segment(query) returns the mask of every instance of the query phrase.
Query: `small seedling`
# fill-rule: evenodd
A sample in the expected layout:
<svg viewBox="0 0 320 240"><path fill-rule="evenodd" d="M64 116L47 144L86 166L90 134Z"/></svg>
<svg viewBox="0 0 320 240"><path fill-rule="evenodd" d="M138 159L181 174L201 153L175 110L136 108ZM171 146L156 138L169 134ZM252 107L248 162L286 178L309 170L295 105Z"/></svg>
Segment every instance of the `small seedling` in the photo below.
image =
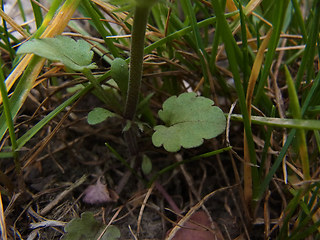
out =
<svg viewBox="0 0 320 240"><path fill-rule="evenodd" d="M191 148L199 146L203 143L203 139L209 139L217 136L225 130L226 121L222 111L218 107L212 106L215 103L211 100L203 97L197 97L195 93L184 93L177 97L173 96L166 101L163 106L163 110L159 110L159 116L166 124L166 126L159 125L154 128L155 132L152 137L152 143L159 148L162 144L166 150L170 152L174 152L179 151L181 147L187 148ZM31 53L47 58L53 61L60 61L67 67L73 70L83 72L92 83L98 92L100 97L105 99L107 103L110 99L89 70L97 67L92 61L93 53L89 44L81 39L77 41L65 36L59 36L55 38L41 39L33 39L27 42L20 47L17 52L18 54ZM124 117L131 121L136 114L137 104L137 100L140 93L140 87L143 56L143 47L145 28L138 27L140 23L146 25L149 10L154 2L146 4L145 1L137 1L136 10L137 15L141 11L145 16L140 20L140 16L136 16L134 25L136 29L132 34L132 52L130 74L129 74L127 62L117 57L111 64L111 75L120 89L123 99L126 98ZM96 124L101 122L112 116L119 116L103 108L96 108L88 114L88 124ZM134 64L139 60L140 64Z"/></svg>
<svg viewBox="0 0 320 240"><path fill-rule="evenodd" d="M152 162L150 158L146 155L143 155L141 169L142 167L142 172L146 175L150 174L150 173L152 170Z"/></svg>
<svg viewBox="0 0 320 240"><path fill-rule="evenodd" d="M112 61L111 66L111 76L117 84L120 89L121 92L124 97L124 99L127 93L128 86L129 72L128 65L126 61L120 58L116 58Z"/></svg>
<svg viewBox="0 0 320 240"><path fill-rule="evenodd" d="M105 231L105 227L98 223L95 219L93 213L89 212L85 212L81 214L81 218L77 218L73 219L65 226L65 230L66 234L60 238L63 240L93 240L97 239L106 240L114 240L119 239L121 235L119 230L117 227L110 225Z"/></svg>

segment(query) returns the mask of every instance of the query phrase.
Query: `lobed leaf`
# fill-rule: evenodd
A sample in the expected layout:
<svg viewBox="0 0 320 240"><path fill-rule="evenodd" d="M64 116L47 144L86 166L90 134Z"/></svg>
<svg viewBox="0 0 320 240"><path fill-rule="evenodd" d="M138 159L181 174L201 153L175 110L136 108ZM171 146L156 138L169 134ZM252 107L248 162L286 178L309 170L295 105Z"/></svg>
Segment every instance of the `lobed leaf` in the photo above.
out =
<svg viewBox="0 0 320 240"><path fill-rule="evenodd" d="M215 103L207 98L199 96L197 97L195 93L183 93L177 97L173 96L166 100L163 105L163 110L159 110L159 116L161 120L166 123L167 126L159 125L154 128L155 132L152 137L152 141L155 146L160 147L162 144L166 150L170 152L174 152L179 151L181 147L187 148L191 148L199 146L202 144L204 139L210 139L219 135L225 130L226 124L226 119L221 109L215 106L211 106Z"/></svg>
<svg viewBox="0 0 320 240"><path fill-rule="evenodd" d="M81 39L76 41L71 38L64 36L58 36L54 38L33 39L25 43L17 50L17 54L21 54L32 53L41 57L47 58L52 61L59 61L67 67L76 71L83 71L85 68L90 69L96 68L96 64L92 63L93 51L91 51L91 45L85 41Z"/></svg>
<svg viewBox="0 0 320 240"><path fill-rule="evenodd" d="M92 212L85 212L81 214L81 218L77 218L73 219L65 226L65 230L66 234L62 237L61 236L61 240L80 240L84 239L89 240L93 240L98 239L104 229L104 228L101 224L96 221ZM120 238L120 232L118 228L114 226L109 226L103 234L101 238L99 239L108 240L115 240Z"/></svg>

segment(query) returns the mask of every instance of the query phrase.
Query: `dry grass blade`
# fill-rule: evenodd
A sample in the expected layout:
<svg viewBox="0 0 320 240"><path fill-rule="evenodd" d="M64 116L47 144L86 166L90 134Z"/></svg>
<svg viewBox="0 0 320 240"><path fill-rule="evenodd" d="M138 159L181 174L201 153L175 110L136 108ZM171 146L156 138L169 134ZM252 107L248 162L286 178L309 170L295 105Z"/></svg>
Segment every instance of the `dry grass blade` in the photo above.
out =
<svg viewBox="0 0 320 240"><path fill-rule="evenodd" d="M259 5L262 1L263 0L251 0L243 10L245 14L246 15L248 16L252 14L252 13ZM226 4L227 4L227 7L230 12L232 11L236 11L237 9L236 5L235 5L234 1L230 0L230 1L228 0ZM252 38L252 35L249 30L247 26L245 26L246 28L246 34L248 39ZM258 48L257 47L256 43L254 42L250 42L249 45L254 49ZM234 35L240 28L240 22L233 32ZM239 18L239 14L237 14L231 18L233 19L234 20L235 20Z"/></svg>
<svg viewBox="0 0 320 240"><path fill-rule="evenodd" d="M0 10L0 14L1 18L2 18L8 23L12 26L13 29L20 33L22 37L27 38L31 36L18 24L9 16L1 9Z"/></svg>
<svg viewBox="0 0 320 240"><path fill-rule="evenodd" d="M251 118L251 107L253 92L255 87L256 81L259 75L263 60L264 56L264 51L267 47L271 36L272 30L272 29L268 32L267 36L262 43L260 47L253 65L251 74L249 80L246 97L246 103L248 111L249 121ZM244 168L244 197L245 201L249 207L252 198L252 181L251 164L248 147L246 135L245 131L244 133L244 163L245 161Z"/></svg>
<svg viewBox="0 0 320 240"><path fill-rule="evenodd" d="M6 226L4 213L3 208L1 193L0 194L0 222L1 238L2 240L6 240L7 239Z"/></svg>
<svg viewBox="0 0 320 240"><path fill-rule="evenodd" d="M139 236L141 225L142 218L143 212L147 203L148 200L152 192L155 185L154 182L151 187L148 190L142 204L139 214L137 225L137 236Z"/></svg>
<svg viewBox="0 0 320 240"><path fill-rule="evenodd" d="M71 192L76 188L83 184L86 181L87 177L88 176L84 175L74 183L64 191L59 194L52 202L40 211L40 215L45 215L54 207L64 198Z"/></svg>
<svg viewBox="0 0 320 240"><path fill-rule="evenodd" d="M99 6L107 12L114 11L118 9L113 5L107 2L106 2L99 0L92 0L92 2L93 2ZM133 21L132 18L127 19L127 14L123 12L114 12L115 15L119 18L124 21L126 19L129 24L132 25Z"/></svg>
<svg viewBox="0 0 320 240"><path fill-rule="evenodd" d="M262 1L263 0L251 0L247 5L244 10L245 14L250 14L259 6Z"/></svg>
<svg viewBox="0 0 320 240"><path fill-rule="evenodd" d="M231 188L232 186L231 187L227 187L221 188L208 194L199 201L196 205L191 208L183 218L179 221L178 222L176 226L171 230L169 234L166 238L166 240L170 240L174 239L175 234L179 231L184 224L189 221L189 220L196 212L205 202L216 194L222 191L224 191Z"/></svg>
<svg viewBox="0 0 320 240"><path fill-rule="evenodd" d="M31 60L33 55L32 54L28 54L23 57L23 58L16 67L10 74L7 78L6 81L6 86L8 90L9 91L20 76L21 76L25 69L27 67ZM2 98L0 95L0 103L2 103Z"/></svg>

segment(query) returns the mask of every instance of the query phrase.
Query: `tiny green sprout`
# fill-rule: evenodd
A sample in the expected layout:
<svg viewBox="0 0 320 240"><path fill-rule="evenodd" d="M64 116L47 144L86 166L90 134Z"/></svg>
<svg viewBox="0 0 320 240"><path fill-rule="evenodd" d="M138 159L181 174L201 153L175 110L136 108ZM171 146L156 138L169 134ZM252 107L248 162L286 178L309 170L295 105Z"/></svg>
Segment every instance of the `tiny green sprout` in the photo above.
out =
<svg viewBox="0 0 320 240"><path fill-rule="evenodd" d="M150 174L150 173L152 170L152 162L150 158L146 155L143 155L141 168L142 168L143 173L146 175Z"/></svg>
<svg viewBox="0 0 320 240"><path fill-rule="evenodd" d="M120 89L122 94L124 97L126 96L128 87L129 71L128 65L126 61L120 58L116 58L112 61L111 66L111 76L117 84Z"/></svg>

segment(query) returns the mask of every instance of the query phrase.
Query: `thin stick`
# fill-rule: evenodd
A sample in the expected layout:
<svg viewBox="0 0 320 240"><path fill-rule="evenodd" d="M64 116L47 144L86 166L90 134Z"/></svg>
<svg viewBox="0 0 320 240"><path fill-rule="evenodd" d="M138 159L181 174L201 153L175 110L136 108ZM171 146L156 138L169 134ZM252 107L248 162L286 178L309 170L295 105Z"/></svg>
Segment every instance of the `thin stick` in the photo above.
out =
<svg viewBox="0 0 320 240"><path fill-rule="evenodd" d="M40 211L40 215L45 215L54 207L64 198L72 191L76 188L83 184L86 181L87 177L88 176L84 175L83 176L69 187L64 191L57 196L52 202Z"/></svg>

